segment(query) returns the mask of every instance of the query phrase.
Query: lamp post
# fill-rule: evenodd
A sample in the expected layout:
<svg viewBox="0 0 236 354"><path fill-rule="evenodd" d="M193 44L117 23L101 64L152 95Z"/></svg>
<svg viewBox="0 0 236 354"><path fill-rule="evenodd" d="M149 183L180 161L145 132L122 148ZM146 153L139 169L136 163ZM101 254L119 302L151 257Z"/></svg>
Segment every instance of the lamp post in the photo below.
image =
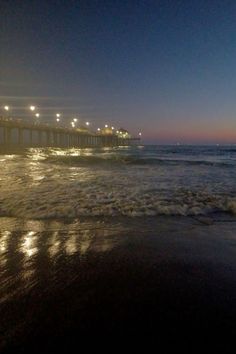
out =
<svg viewBox="0 0 236 354"><path fill-rule="evenodd" d="M61 114L60 113L56 113L56 123L58 124L60 121Z"/></svg>
<svg viewBox="0 0 236 354"><path fill-rule="evenodd" d="M39 119L37 119L41 116L40 115L39 113L35 113L35 117L37 118L35 122L35 124L39 124Z"/></svg>
<svg viewBox="0 0 236 354"><path fill-rule="evenodd" d="M6 105L3 107L5 112L6 112L6 115L4 115L6 119L7 118L8 120L9 117L8 112L9 114L10 107L7 105Z"/></svg>
<svg viewBox="0 0 236 354"><path fill-rule="evenodd" d="M36 107L34 105L30 105L29 108L30 111L33 112L35 111ZM39 113L37 113L34 115L38 118L38 117L36 114L37 114Z"/></svg>

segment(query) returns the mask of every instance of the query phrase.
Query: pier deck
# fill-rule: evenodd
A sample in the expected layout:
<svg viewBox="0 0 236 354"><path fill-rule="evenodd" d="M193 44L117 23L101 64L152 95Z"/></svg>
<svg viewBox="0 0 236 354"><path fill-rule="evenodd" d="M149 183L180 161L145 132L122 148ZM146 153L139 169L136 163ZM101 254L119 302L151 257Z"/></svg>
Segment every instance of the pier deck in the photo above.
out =
<svg viewBox="0 0 236 354"><path fill-rule="evenodd" d="M140 142L140 138L121 138L114 134L99 134L81 129L75 129L39 123L31 123L18 120L0 118L0 146L9 146L32 147L88 147L111 146L125 146L136 145Z"/></svg>

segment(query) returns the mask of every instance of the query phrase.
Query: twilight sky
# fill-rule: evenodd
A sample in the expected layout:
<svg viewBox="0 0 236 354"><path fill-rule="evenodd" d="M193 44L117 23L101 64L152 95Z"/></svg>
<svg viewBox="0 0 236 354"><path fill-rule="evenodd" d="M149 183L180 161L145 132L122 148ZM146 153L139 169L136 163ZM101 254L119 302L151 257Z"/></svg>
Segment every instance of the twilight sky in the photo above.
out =
<svg viewBox="0 0 236 354"><path fill-rule="evenodd" d="M25 107L32 103L38 106L43 120L54 120L56 111L63 113L64 122L76 116L83 121L90 120L95 128L108 124L126 128L136 135L141 130L145 143L209 143L236 142L236 0L162 0L131 1L117 0L51 1L4 0L0 6L0 105L8 104L12 106L14 115L25 116Z"/></svg>

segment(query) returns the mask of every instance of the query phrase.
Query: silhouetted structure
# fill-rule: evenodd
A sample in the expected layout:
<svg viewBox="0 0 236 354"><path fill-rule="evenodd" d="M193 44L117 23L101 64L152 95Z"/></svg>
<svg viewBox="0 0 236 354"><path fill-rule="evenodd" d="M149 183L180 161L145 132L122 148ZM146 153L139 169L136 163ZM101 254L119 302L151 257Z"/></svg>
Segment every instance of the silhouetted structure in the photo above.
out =
<svg viewBox="0 0 236 354"><path fill-rule="evenodd" d="M0 121L0 145L5 146L40 147L47 147L51 146L56 147L87 147L110 146L124 146L135 145L140 142L140 138L122 138L114 134L97 134L87 131L43 124L34 123L29 123L18 120L2 119Z"/></svg>

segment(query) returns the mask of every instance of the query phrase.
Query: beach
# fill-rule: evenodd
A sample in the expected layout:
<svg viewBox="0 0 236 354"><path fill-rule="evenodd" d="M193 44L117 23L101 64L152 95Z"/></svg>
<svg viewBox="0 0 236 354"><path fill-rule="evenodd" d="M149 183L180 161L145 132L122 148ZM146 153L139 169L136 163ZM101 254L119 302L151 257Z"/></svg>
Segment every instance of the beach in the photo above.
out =
<svg viewBox="0 0 236 354"><path fill-rule="evenodd" d="M61 349L67 351L75 345L103 345L111 340L116 346L128 340L134 346L138 347L140 342L164 344L166 348L176 342L190 350L200 343L207 343L225 352L235 336L236 304L236 226L235 205L236 187L235 178L236 150L234 146L159 146L141 147L91 149L73 149L37 148L0 153L0 262L1 280L0 313L1 352L50 352Z"/></svg>
<svg viewBox="0 0 236 354"><path fill-rule="evenodd" d="M102 340L107 337L122 340L123 338L136 339L136 345L142 337L153 341L178 340L191 346L196 342L203 341L217 343L224 339L225 349L235 335L236 301L236 266L235 262L236 230L236 220L232 217L222 214L206 218L174 217L163 216L156 219L150 218L139 220L103 218L78 220L23 221L15 218L1 218L1 331L2 335L1 348L4 352L12 351L23 352L47 351L51 348L72 348L73 343L81 343L87 338ZM3 241L8 245L3 253Z"/></svg>
<svg viewBox="0 0 236 354"><path fill-rule="evenodd" d="M220 0L92 1L4 0L0 7L1 41L0 64L0 354L106 353L182 353L234 354L236 337L236 67L236 0Z"/></svg>

